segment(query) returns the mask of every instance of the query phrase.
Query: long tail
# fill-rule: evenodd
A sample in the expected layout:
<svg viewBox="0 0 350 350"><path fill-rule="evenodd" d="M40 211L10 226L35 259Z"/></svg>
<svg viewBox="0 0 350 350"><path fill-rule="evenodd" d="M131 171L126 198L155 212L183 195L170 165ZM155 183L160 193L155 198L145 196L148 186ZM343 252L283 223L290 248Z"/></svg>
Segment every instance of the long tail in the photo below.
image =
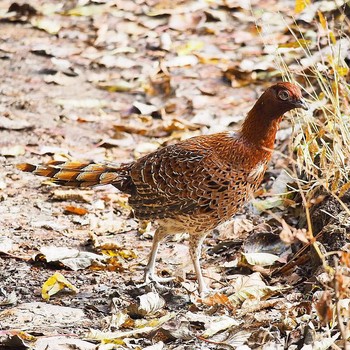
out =
<svg viewBox="0 0 350 350"><path fill-rule="evenodd" d="M112 184L119 188L128 176L126 169L122 167L119 168L107 165L84 162L72 162L53 161L38 166L27 163L22 163L17 165L17 168L25 172L30 172L36 175L43 176L51 179L53 183L66 186L79 187L90 187L98 185Z"/></svg>

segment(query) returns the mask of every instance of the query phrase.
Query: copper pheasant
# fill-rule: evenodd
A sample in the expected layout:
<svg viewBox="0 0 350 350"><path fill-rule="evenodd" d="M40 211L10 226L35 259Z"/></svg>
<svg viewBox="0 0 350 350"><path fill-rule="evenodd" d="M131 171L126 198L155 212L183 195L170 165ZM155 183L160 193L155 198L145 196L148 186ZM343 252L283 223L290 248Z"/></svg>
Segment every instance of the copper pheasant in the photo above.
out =
<svg viewBox="0 0 350 350"><path fill-rule="evenodd" d="M157 251L160 242L165 236L186 231L190 235L189 248L197 279L199 292L204 293L206 289L199 262L203 240L212 229L231 218L244 204L261 183L274 146L275 136L284 113L295 108L307 109L299 88L293 84L285 82L273 85L264 92L247 115L239 132L225 132L194 137L160 149L133 162L117 166L112 164L98 164L86 162L67 162L53 161L47 164L37 166L26 163L17 165L20 170L51 178L56 184L77 187L111 184L121 191L129 194L129 202L137 219L157 221L157 228L155 233L151 252L144 276L146 282L153 281L157 283L163 280L155 275L154 270Z"/></svg>

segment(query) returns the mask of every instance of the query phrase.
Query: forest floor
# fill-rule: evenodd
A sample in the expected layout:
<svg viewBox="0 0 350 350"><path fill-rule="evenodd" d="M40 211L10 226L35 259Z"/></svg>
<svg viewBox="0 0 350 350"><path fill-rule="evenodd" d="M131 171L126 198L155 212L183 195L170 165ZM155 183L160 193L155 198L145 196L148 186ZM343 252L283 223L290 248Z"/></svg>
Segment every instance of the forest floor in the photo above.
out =
<svg viewBox="0 0 350 350"><path fill-rule="evenodd" d="M15 3L4 0L0 3L0 163L0 349L7 349L201 349L312 349L343 348L344 332L340 332L328 302L327 287L331 281L318 256L310 247L302 260L285 270L280 269L305 243L305 213L298 200L279 196L291 180L284 170L290 168L289 158L291 141L303 119L298 115L287 115L277 136L275 153L257 198L230 222L215 230L205 240L201 262L206 280L213 292L208 298L200 299L196 290L196 282L188 251L186 235L175 235L161 245L157 267L157 274L176 277L164 290L140 286L152 241L153 227L149 224L140 228L127 203L127 196L109 186L86 190L71 190L55 186L38 177L18 171L15 164L23 162L36 164L53 160L77 159L98 162L125 163L164 146L192 136L237 129L254 102L266 87L284 78L281 55L292 73L303 83L299 61L304 58L304 66L317 55L307 58L289 30L293 28L311 42L321 36L318 11L332 17L338 11L336 7L323 9L327 1L314 2L299 13L294 11L295 1L159 1L155 0L33 1ZM342 249L350 239L345 223L336 249ZM349 296L343 296L340 308L341 317L348 318ZM281 233L299 238L294 245L278 238ZM276 259L271 262L261 261L260 253L271 253ZM314 224L326 225L323 216ZM332 202L337 214L341 211L337 203ZM52 288L63 289L54 294Z"/></svg>

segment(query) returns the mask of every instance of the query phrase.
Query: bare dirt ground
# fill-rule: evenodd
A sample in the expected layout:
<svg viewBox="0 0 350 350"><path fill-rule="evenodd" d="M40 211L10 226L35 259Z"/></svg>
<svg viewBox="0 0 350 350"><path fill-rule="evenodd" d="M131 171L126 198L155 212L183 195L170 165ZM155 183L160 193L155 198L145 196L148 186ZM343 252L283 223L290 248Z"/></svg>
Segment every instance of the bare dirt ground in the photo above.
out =
<svg viewBox="0 0 350 350"><path fill-rule="evenodd" d="M140 229L127 205L126 196L111 187L68 192L32 175L19 172L14 165L21 162L40 163L51 160L74 159L102 162L125 163L163 146L194 135L237 129L244 116L264 88L281 78L271 46L295 41L286 28L294 23L291 15L299 16L304 32L315 30L313 21L306 18L311 11L295 14L293 1L254 1L251 7L239 2L166 1L64 1L60 2L30 1L24 6L5 0L0 2L0 74L1 78L0 109L0 348L76 349L258 349L299 349L320 342L332 344L341 339L336 327L321 322L315 308L315 288L321 288L317 262L300 269L296 266L286 275L271 276L266 268L247 261L245 267L234 262L242 241L255 232L281 233L281 223L250 205L232 222L209 235L204 243L202 265L211 288L218 291L215 297L199 301L185 236L176 236L161 245L157 267L159 275L176 277L167 290L140 287L151 244L152 226ZM276 152L259 196L264 206L273 182L289 164ZM85 268L69 269L62 259L56 256L59 248L70 248L99 255L85 257ZM65 288L45 301L42 296L43 284L56 272L61 273L77 290ZM296 210L284 206L283 202L273 207L275 214L296 228L301 221ZM277 149L287 155L292 129L287 119L278 134ZM274 250L278 245L279 267L295 249L267 239ZM254 252L267 245L258 239ZM290 53L291 61L302 53L296 50ZM83 262L75 256L72 260L74 266ZM45 251L44 247L54 247L53 252Z"/></svg>

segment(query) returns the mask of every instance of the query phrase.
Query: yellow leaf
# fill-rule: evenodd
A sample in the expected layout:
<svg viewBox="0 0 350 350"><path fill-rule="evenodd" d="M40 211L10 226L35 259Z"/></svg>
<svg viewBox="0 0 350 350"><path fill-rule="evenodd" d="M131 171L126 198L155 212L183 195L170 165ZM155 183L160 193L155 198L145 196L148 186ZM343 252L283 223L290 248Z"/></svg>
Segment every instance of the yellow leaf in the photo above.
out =
<svg viewBox="0 0 350 350"><path fill-rule="evenodd" d="M349 68L347 67L343 67L337 66L336 69L337 73L341 76L347 76L348 72L349 72Z"/></svg>
<svg viewBox="0 0 350 350"><path fill-rule="evenodd" d="M295 12L298 13L302 12L305 8L306 6L310 4L310 0L296 0L295 3Z"/></svg>
<svg viewBox="0 0 350 350"><path fill-rule="evenodd" d="M85 16L89 17L90 16L97 15L101 14L106 11L106 7L101 5L90 5L86 6L82 6L74 8L68 11L67 14L73 16Z"/></svg>
<svg viewBox="0 0 350 350"><path fill-rule="evenodd" d="M330 30L329 34L332 44L336 45L337 41L335 36L333 32L331 31Z"/></svg>
<svg viewBox="0 0 350 350"><path fill-rule="evenodd" d="M119 255L117 251L112 249L102 249L101 252L104 255L110 256L111 257L115 257Z"/></svg>
<svg viewBox="0 0 350 350"><path fill-rule="evenodd" d="M96 85L101 89L106 90L110 92L127 92L131 90L135 89L135 85L127 81L123 80L121 80L117 81L110 82L104 83L100 83Z"/></svg>
<svg viewBox="0 0 350 350"><path fill-rule="evenodd" d="M124 250L119 251L119 254L122 258L127 260L136 259L137 257L136 253L132 250L126 249L122 249Z"/></svg>
<svg viewBox="0 0 350 350"><path fill-rule="evenodd" d="M177 51L178 55L187 55L199 50L203 48L204 44L202 41L194 40L190 40L185 44L179 47Z"/></svg>
<svg viewBox="0 0 350 350"><path fill-rule="evenodd" d="M112 257L116 257L119 256L127 260L135 259L137 258L137 254L132 250L126 249L116 249L118 250L110 249L105 249L101 250L102 254L105 255Z"/></svg>
<svg viewBox="0 0 350 350"><path fill-rule="evenodd" d="M327 28L327 21L321 11L316 12L318 13L319 21L323 29L326 30Z"/></svg>
<svg viewBox="0 0 350 350"><path fill-rule="evenodd" d="M328 165L327 155L327 151L325 147L323 147L319 155L320 159L320 165L321 169L327 169Z"/></svg>
<svg viewBox="0 0 350 350"><path fill-rule="evenodd" d="M43 30L50 34L56 34L60 31L61 27L61 24L49 18L46 18L36 17L31 19L31 24L35 27L39 29Z"/></svg>
<svg viewBox="0 0 350 350"><path fill-rule="evenodd" d="M311 42L310 40L300 39L300 40L292 42L281 44L278 45L279 48L293 48L304 47L308 47L308 46Z"/></svg>
<svg viewBox="0 0 350 350"><path fill-rule="evenodd" d="M221 63L223 64L228 63L228 60L224 59L220 59L216 57L201 56L200 54L197 54L197 56L199 60L200 63L205 64L217 64Z"/></svg>
<svg viewBox="0 0 350 350"><path fill-rule="evenodd" d="M57 272L55 274L48 278L42 287L42 295L43 299L48 300L49 300L50 296L54 295L65 287L69 288L70 289L76 293L78 292L78 289L69 282L61 273Z"/></svg>
<svg viewBox="0 0 350 350"><path fill-rule="evenodd" d="M342 197L350 188L350 182L349 182L345 184L340 188L339 193L339 197Z"/></svg>
<svg viewBox="0 0 350 350"><path fill-rule="evenodd" d="M140 222L139 225L138 231L141 235L147 232L147 233L151 230L152 224L151 226L151 222L145 220L145 221Z"/></svg>

